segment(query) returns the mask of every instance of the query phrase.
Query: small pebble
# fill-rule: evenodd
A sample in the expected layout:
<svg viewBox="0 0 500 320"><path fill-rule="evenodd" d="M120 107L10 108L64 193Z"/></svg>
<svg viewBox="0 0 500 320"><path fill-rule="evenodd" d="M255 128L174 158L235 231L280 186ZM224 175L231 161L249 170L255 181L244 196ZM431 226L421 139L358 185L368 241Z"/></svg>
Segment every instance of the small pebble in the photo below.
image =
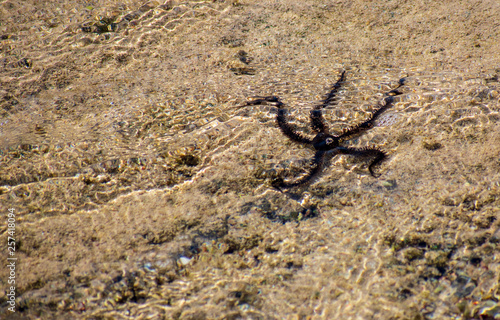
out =
<svg viewBox="0 0 500 320"><path fill-rule="evenodd" d="M189 264L189 263L192 259L185 257L184 258L183 256L179 258L179 262L184 266L188 264Z"/></svg>

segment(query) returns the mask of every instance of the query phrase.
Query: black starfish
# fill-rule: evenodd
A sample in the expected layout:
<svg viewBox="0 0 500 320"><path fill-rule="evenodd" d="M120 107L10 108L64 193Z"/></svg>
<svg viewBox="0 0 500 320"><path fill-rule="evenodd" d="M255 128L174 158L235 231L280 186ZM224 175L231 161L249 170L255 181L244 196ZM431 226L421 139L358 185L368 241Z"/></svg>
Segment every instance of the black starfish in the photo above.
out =
<svg viewBox="0 0 500 320"><path fill-rule="evenodd" d="M394 96L402 94L398 89L404 85L405 78L400 79L398 87L384 94L383 101L367 120L355 126L345 129L341 134L337 135L330 134L322 114L322 109L331 103L345 78L345 71L343 71L339 79L334 85L324 100L311 111L310 116L310 124L316 136L312 139L295 130L288 122L286 118L287 110L284 103L276 96L256 97L245 105L268 104L272 104L278 107L276 121L283 134L293 141L313 147L316 152L312 161L312 166L307 174L292 182L286 182L281 179L273 180L273 186L280 190L283 188L291 188L308 183L315 179L321 172L327 160L337 155L347 155L365 157L374 157L368 168L370 173L374 177L378 177L374 174L373 167L378 164L386 158L386 154L382 151L376 148L353 148L341 146L341 143L350 139L373 127L374 120L393 104L394 100Z"/></svg>

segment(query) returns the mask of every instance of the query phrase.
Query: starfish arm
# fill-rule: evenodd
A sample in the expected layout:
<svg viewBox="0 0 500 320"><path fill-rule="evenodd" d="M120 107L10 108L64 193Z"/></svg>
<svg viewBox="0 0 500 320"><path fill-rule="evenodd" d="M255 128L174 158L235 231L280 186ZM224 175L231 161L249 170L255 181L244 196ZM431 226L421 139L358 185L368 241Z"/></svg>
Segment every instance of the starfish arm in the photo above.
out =
<svg viewBox="0 0 500 320"><path fill-rule="evenodd" d="M393 98L390 96L384 99L385 103L374 112L368 119L361 123L357 125L344 130L344 132L338 136L339 139L344 140L348 139L365 131L373 127L375 120L387 109L391 106L393 102Z"/></svg>
<svg viewBox="0 0 500 320"><path fill-rule="evenodd" d="M337 82L334 84L324 100L318 105L314 107L310 114L311 124L313 131L317 133L328 133L328 128L326 124L322 115L321 109L331 104L336 95L337 91L341 87L341 83L345 80L345 69L341 74Z"/></svg>
<svg viewBox="0 0 500 320"><path fill-rule="evenodd" d="M399 86L396 88L384 94L385 97L382 104L379 107L368 119L361 123L355 126L351 127L346 130L340 135L337 137L341 140L345 140L351 137L359 134L373 127L375 121L382 113L393 105L394 101L394 96L403 94L397 89L404 85L405 78L399 79Z"/></svg>
<svg viewBox="0 0 500 320"><path fill-rule="evenodd" d="M324 100L318 105L313 108L316 109L320 109L325 107L331 104L332 101L335 97L338 90L341 86L341 84L345 79L345 75L346 71L344 70L341 74L337 82L334 84Z"/></svg>
<svg viewBox="0 0 500 320"><path fill-rule="evenodd" d="M275 106L279 108L280 108L285 105L283 104L285 103L281 102L280 98L276 96L255 96L248 99L250 100L246 102L246 103L240 106L241 107L263 104L264 105L270 104Z"/></svg>
<svg viewBox="0 0 500 320"><path fill-rule="evenodd" d="M355 156L368 157L374 157L368 168L370 173L374 177L379 177L374 174L373 167L383 161L387 157L385 153L379 149L373 148L355 148L339 147L335 150L337 150L339 154L351 155Z"/></svg>
<svg viewBox="0 0 500 320"><path fill-rule="evenodd" d="M312 140L306 137L300 133L295 130L288 122L286 118L286 109L278 109L278 112L276 120L277 124L281 130L284 135L285 135L293 141L300 143L307 144L311 144Z"/></svg>
<svg viewBox="0 0 500 320"><path fill-rule="evenodd" d="M326 152L322 151L317 151L312 161L312 166L305 176L303 176L292 182L281 181L277 181L274 185L277 189L281 190L281 187L287 189L311 183L318 178L323 170L325 164Z"/></svg>
<svg viewBox="0 0 500 320"><path fill-rule="evenodd" d="M328 127L323 118L321 110L317 109L311 111L310 116L312 130L317 133L328 133Z"/></svg>

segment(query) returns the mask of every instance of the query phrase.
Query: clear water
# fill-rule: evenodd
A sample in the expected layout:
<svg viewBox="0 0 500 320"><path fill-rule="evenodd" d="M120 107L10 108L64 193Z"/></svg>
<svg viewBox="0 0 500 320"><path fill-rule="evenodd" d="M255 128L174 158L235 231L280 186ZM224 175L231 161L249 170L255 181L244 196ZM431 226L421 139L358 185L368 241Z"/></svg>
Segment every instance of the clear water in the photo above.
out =
<svg viewBox="0 0 500 320"><path fill-rule="evenodd" d="M217 318L276 319L458 318L498 316L499 170L500 141L498 31L495 26L499 6L489 2L470 9L463 4L394 5L380 2L315 2L271 1L264 3L237 1L98 2L22 3L6 1L1 4L1 45L0 195L3 211L14 207L17 217L18 253L17 302L23 317L34 318L39 314L79 317L213 319ZM403 93L379 119L375 128L347 143L353 147L376 146L390 155L376 170L382 175L376 179L368 174L366 161L343 156L333 158L318 181L291 194L279 193L269 185L276 175L295 178L304 172L313 151L291 142L276 128L274 106L241 106L252 96L278 95L287 104L294 124L309 135L308 111L324 97L343 69L347 78L333 105L323 111L332 132L338 132L367 118L388 90L395 87L401 77L408 77ZM1 286L7 288L8 269L0 268ZM1 238L6 241L8 228L3 224Z"/></svg>

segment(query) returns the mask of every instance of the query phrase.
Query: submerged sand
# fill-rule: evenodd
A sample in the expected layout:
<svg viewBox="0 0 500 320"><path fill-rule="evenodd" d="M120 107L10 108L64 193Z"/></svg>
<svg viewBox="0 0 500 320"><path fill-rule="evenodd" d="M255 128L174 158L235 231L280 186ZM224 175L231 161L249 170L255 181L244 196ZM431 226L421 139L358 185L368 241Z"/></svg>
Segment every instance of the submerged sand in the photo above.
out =
<svg viewBox="0 0 500 320"><path fill-rule="evenodd" d="M4 1L0 2L0 180L2 266L7 264L8 208L15 211L16 313L8 311L9 269L0 266L0 317L14 319L497 319L500 315L500 112L499 78L500 72L500 4L495 1L154 1ZM344 156L333 158L317 182L286 194L271 188L272 179L302 175L314 151L291 142L276 128L274 106L242 106L249 96L278 95L288 106L294 124L308 135L308 115L345 69L347 77L333 105L323 111L334 134L367 118L388 91L404 76L408 80L394 104L368 133L348 143L353 147L376 146L390 155L377 169L378 179L369 175L365 161Z"/></svg>

